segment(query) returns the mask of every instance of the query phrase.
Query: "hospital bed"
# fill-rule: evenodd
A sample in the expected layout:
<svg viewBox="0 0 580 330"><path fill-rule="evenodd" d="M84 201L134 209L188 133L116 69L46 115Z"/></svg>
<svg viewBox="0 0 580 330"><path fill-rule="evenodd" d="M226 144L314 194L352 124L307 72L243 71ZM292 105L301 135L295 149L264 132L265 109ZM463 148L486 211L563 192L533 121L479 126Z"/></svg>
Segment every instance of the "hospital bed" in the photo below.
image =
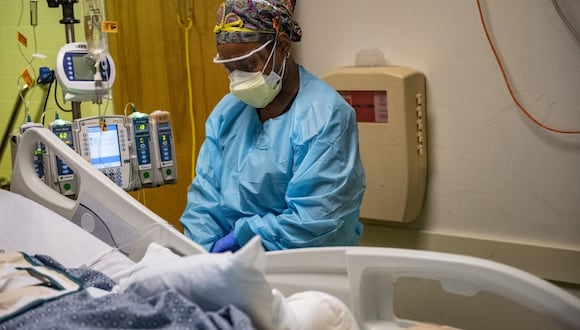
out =
<svg viewBox="0 0 580 330"><path fill-rule="evenodd" d="M208 254L203 248L188 239L164 220L143 206L65 145L47 129L37 128L26 131L22 136L15 160L11 187L12 193L4 192L0 197L0 212L20 210L18 223L9 216L2 216L0 222L0 249L51 255L66 265L73 266L99 263L102 270L116 272L141 261L151 243L155 243L180 256ZM265 277L270 286L286 296L309 290L321 291L336 297L349 308L361 329L403 329L416 325L418 321L399 319L395 313L394 288L399 278L417 278L440 281L445 291L465 296L472 296L481 291L490 292L522 305L547 318L563 329L580 329L580 300L554 285L535 276L509 266L478 258L442 253L401 249L361 247L323 247L270 252L266 253ZM44 143L48 152L56 154L70 166L78 177L78 198L74 200L64 197L42 182L35 174L32 158L38 140Z"/></svg>

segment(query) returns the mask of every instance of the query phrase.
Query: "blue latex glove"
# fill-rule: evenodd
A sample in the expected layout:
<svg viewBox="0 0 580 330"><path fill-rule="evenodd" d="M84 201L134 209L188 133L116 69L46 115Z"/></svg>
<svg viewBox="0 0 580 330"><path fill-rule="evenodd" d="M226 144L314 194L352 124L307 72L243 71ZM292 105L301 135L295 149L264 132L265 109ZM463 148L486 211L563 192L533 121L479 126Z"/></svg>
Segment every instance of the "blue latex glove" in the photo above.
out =
<svg viewBox="0 0 580 330"><path fill-rule="evenodd" d="M234 232L234 231L230 232L230 233L216 241L212 247L211 250L212 253L218 253L227 251L231 251L234 252L240 248L240 247L235 239Z"/></svg>

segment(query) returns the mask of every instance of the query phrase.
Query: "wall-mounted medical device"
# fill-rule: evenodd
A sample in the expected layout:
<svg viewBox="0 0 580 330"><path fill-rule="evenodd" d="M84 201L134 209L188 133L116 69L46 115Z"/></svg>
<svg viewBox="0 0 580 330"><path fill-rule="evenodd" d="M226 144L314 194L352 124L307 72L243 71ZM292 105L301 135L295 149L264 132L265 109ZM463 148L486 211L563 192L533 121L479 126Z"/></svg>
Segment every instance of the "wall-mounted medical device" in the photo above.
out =
<svg viewBox="0 0 580 330"><path fill-rule="evenodd" d="M159 164L157 167L157 176L163 184L168 184L175 183L177 179L177 170L175 158L175 149L170 114L168 111L156 110L150 114L150 123L151 123L155 157L159 159Z"/></svg>
<svg viewBox="0 0 580 330"><path fill-rule="evenodd" d="M89 50L87 44L83 42L73 42L65 45L60 49L57 56L56 69L56 78L63 91L64 99L69 101L80 102L87 101L98 102L103 98L110 98L110 91L115 80L116 72L114 62L109 54L104 54L104 60L96 60L89 56Z"/></svg>
<svg viewBox="0 0 580 330"><path fill-rule="evenodd" d="M125 123L125 117L120 115L109 115L107 116L87 117L74 120L73 125L74 135L76 139L75 143L78 147L77 152L93 166L98 169L120 187L126 190L133 190L133 184L131 158L129 144L129 133Z"/></svg>
<svg viewBox="0 0 580 330"><path fill-rule="evenodd" d="M64 196L74 197L77 192L77 184L75 175L72 169L62 160L57 155L53 155L50 157L50 169L51 167L50 183L55 190L60 192ZM75 150L74 135L71 122L60 119L57 119L49 124L49 128L61 141L74 150Z"/></svg>
<svg viewBox="0 0 580 330"><path fill-rule="evenodd" d="M425 91L425 75L410 68L397 66L383 67L343 67L322 77L323 79L339 92L355 109L358 123L360 152L366 175L367 188L361 207L361 218L401 222L407 222L416 219L421 212L426 188L427 170L426 98Z"/></svg>

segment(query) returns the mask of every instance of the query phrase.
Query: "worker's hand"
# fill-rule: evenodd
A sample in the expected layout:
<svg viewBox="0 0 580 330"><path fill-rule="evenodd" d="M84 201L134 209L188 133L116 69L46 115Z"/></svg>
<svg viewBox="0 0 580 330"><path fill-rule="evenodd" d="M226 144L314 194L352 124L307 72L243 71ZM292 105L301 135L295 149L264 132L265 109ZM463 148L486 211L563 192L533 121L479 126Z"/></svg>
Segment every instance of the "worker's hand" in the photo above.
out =
<svg viewBox="0 0 580 330"><path fill-rule="evenodd" d="M213 253L218 253L227 251L231 251L234 252L240 248L240 247L235 239L234 232L235 231L233 231L228 234L215 242L211 249L212 254Z"/></svg>

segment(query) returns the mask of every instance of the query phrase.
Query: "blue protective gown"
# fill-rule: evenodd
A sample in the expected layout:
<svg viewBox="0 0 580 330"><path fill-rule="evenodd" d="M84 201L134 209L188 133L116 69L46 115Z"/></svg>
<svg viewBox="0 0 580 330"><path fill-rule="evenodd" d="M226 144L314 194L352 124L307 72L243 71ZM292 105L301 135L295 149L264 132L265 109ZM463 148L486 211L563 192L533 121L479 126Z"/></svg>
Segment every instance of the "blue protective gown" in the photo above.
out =
<svg viewBox="0 0 580 330"><path fill-rule="evenodd" d="M335 90L300 66L300 89L290 109L281 115L261 123L256 109L244 103L231 94L226 95L213 110L206 123L206 139L201 148L197 162L196 175L189 189L187 205L180 220L188 237L210 250L214 242L233 230L238 243L241 247L255 235L259 235L266 250L275 250L304 247L357 245L362 231L362 225L359 220L359 209L365 189L365 177L359 154L357 123L354 111Z"/></svg>

